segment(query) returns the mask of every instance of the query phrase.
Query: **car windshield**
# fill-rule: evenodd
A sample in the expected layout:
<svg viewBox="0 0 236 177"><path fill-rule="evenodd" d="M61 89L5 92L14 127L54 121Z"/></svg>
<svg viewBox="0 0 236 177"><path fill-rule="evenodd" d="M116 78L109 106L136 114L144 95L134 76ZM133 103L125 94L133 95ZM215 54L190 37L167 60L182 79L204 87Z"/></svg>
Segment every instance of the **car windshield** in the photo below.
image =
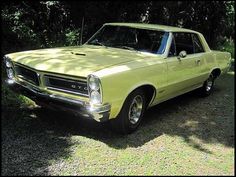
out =
<svg viewBox="0 0 236 177"><path fill-rule="evenodd" d="M87 44L92 45L97 45L109 47L120 48L130 50L135 50L144 52L148 52L156 54L163 54L165 50L169 34L168 32L152 30L141 29L122 26L119 26L105 25L99 32L95 34L92 38L88 40Z"/></svg>

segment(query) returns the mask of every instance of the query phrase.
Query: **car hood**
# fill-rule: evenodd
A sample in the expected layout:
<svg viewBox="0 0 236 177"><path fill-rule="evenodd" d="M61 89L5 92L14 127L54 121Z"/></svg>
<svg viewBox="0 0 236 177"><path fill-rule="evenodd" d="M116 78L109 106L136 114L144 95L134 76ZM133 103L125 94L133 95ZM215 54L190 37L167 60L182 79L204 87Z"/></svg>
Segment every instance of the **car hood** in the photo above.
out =
<svg viewBox="0 0 236 177"><path fill-rule="evenodd" d="M9 57L15 62L25 65L36 70L50 72L75 76L80 76L87 77L87 75L100 70L111 66L120 64L128 62L135 60L144 58L144 55L139 52L135 51L128 50L101 46L87 45L80 46L66 47L43 49L26 51L22 52L13 53L6 55Z"/></svg>

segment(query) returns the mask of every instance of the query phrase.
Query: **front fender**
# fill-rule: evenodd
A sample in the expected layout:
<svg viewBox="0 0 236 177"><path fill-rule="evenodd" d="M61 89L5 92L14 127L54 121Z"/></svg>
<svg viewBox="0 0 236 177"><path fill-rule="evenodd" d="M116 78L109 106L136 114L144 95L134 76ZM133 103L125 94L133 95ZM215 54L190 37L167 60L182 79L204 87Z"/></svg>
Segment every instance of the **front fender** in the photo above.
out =
<svg viewBox="0 0 236 177"><path fill-rule="evenodd" d="M126 99L130 93L141 86L147 85L151 85L156 92L156 88L162 87L166 84L167 80L167 67L164 59L154 57L152 58L147 58L144 60L137 61L122 65L123 66L115 66L114 68L106 69L106 72L100 71L93 73L98 76L101 80L102 87L103 93L103 103L107 103L111 104L111 109L110 118L115 118L119 113Z"/></svg>
<svg viewBox="0 0 236 177"><path fill-rule="evenodd" d="M135 90L143 86L153 86L151 87L155 88L154 93L152 97L151 101L149 105L151 104L151 103L154 99L156 95L156 90L157 90L153 84L147 81L143 81L145 82L138 82L132 85L129 86L131 87L120 87L120 89L119 89L111 95L110 94L104 93L104 100L106 100L106 97L109 95L110 95L110 98L108 102L112 105L111 106L110 119L117 117L122 108L125 101L128 96ZM116 96L113 95L115 94Z"/></svg>

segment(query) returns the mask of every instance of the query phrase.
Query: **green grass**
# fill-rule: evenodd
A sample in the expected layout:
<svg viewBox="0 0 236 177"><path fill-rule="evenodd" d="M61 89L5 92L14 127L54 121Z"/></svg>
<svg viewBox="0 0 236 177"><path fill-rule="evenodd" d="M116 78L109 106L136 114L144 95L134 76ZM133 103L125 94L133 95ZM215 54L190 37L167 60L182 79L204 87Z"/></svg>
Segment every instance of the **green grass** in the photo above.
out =
<svg viewBox="0 0 236 177"><path fill-rule="evenodd" d="M232 71L217 80L215 89L213 94L206 98L199 98L193 94L189 94L178 97L160 105L148 111L145 116L145 119L139 130L130 135L124 136L118 135L112 132L107 125L103 125L92 121L72 116L68 114L35 108L31 109L27 109L28 106L34 106L34 103L28 99L12 92L2 84L2 103L3 107L2 128L2 174L5 175L234 175L234 169L234 72Z"/></svg>
<svg viewBox="0 0 236 177"><path fill-rule="evenodd" d="M1 101L2 107L9 108L13 108L26 107L32 105L32 106L35 105L33 101L32 101L26 97L25 96L14 93L13 91L6 87L6 86L3 82L1 86L2 91L1 94L2 94L1 97Z"/></svg>

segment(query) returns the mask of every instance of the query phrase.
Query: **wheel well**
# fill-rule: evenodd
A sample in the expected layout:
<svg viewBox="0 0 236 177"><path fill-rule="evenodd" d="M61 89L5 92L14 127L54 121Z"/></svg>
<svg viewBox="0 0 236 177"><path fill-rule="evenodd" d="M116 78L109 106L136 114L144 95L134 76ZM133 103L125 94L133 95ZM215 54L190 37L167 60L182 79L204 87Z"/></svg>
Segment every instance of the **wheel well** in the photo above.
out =
<svg viewBox="0 0 236 177"><path fill-rule="evenodd" d="M221 70L218 68L215 69L211 72L215 78L219 77L221 73Z"/></svg>
<svg viewBox="0 0 236 177"><path fill-rule="evenodd" d="M155 97L156 91L156 90L154 86L150 85L145 85L141 86L135 89L135 90L139 89L143 90L147 99L147 106L150 104L153 99L154 95Z"/></svg>

